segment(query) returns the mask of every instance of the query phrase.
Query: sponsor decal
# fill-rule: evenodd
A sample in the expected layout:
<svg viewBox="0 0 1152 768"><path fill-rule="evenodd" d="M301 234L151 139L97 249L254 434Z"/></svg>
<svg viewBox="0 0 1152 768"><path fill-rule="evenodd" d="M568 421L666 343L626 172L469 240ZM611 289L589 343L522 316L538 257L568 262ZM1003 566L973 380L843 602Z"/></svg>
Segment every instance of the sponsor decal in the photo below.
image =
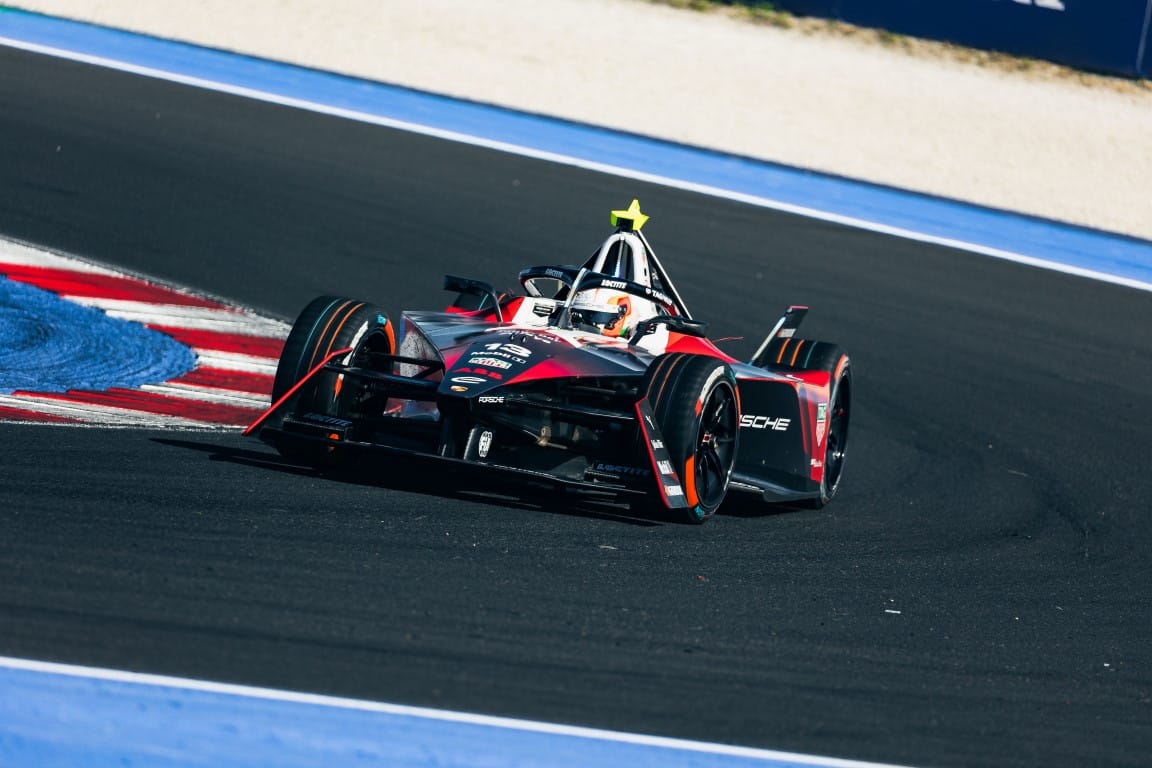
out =
<svg viewBox="0 0 1152 768"><path fill-rule="evenodd" d="M544 304L534 304L531 312L538 317L548 317L554 311L554 307Z"/></svg>
<svg viewBox="0 0 1152 768"><path fill-rule="evenodd" d="M493 435L491 431L486 430L481 433L478 444L478 454L480 458L486 458L490 450L492 443Z"/></svg>
<svg viewBox="0 0 1152 768"><path fill-rule="evenodd" d="M506 370L512 368L512 363L493 357L476 356L468 359L467 364L491 368L496 368Z"/></svg>
<svg viewBox="0 0 1152 768"><path fill-rule="evenodd" d="M627 287L627 283L623 281L613 280L605 280L601 282L601 287L620 290L625 290Z"/></svg>
<svg viewBox="0 0 1152 768"><path fill-rule="evenodd" d="M495 356L507 359L511 359L519 363L525 363L532 353L530 349L520 345L511 343L501 343L497 342L484 345L485 350Z"/></svg>
<svg viewBox="0 0 1152 768"><path fill-rule="evenodd" d="M665 494L669 497L678 497L683 496L683 491L679 485L666 485L663 486Z"/></svg>
<svg viewBox="0 0 1152 768"><path fill-rule="evenodd" d="M547 277L560 280L566 280L567 277L565 273L559 270L548 268L550 269L545 269L544 274Z"/></svg>
<svg viewBox="0 0 1152 768"><path fill-rule="evenodd" d="M453 371L458 374L472 374L490 379L499 380L503 380L503 374L480 367L471 368L467 367L462 367Z"/></svg>
<svg viewBox="0 0 1152 768"><path fill-rule="evenodd" d="M642 468L597 462L594 468L597 471L612 473L617 475L642 477L650 475L650 470Z"/></svg>
<svg viewBox="0 0 1152 768"><path fill-rule="evenodd" d="M787 430L791 422L791 418L776 418L748 414L741 416L740 428L776 431L782 432Z"/></svg>
<svg viewBox="0 0 1152 768"><path fill-rule="evenodd" d="M817 407L816 438L818 446L823 442L826 431L826 425L827 403L820 403Z"/></svg>
<svg viewBox="0 0 1152 768"><path fill-rule="evenodd" d="M505 396L487 395L478 397L478 402L482 404L503 404L505 401Z"/></svg>
<svg viewBox="0 0 1152 768"><path fill-rule="evenodd" d="M486 383L487 379L477 376L454 376L451 380L455 384L473 385Z"/></svg>
<svg viewBox="0 0 1152 768"><path fill-rule="evenodd" d="M815 458L810 460L811 468L816 469L823 467L823 461Z"/></svg>
<svg viewBox="0 0 1152 768"><path fill-rule="evenodd" d="M310 412L304 415L304 419L314 422L320 423L339 428L346 428L351 426L351 421L319 413Z"/></svg>
<svg viewBox="0 0 1152 768"><path fill-rule="evenodd" d="M662 460L657 462L657 468L660 473L666 475L671 475L675 473L670 462Z"/></svg>
<svg viewBox="0 0 1152 768"><path fill-rule="evenodd" d="M1031 5L1040 8L1061 11L1065 11L1065 6L1063 0L1012 0L1020 5Z"/></svg>
<svg viewBox="0 0 1152 768"><path fill-rule="evenodd" d="M664 444L662 440L656 439L652 439L651 444L653 450L662 450L665 448Z"/></svg>
<svg viewBox="0 0 1152 768"><path fill-rule="evenodd" d="M467 391L469 387L457 385L450 386L452 392L462 393Z"/></svg>

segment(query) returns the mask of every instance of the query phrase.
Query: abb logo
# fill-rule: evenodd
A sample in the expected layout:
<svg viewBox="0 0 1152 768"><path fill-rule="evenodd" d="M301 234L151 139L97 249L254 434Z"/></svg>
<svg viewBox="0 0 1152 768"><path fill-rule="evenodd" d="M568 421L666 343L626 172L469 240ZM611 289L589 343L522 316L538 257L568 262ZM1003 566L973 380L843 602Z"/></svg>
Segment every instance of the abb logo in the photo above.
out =
<svg viewBox="0 0 1152 768"><path fill-rule="evenodd" d="M786 431L791 423L791 418L773 418L765 416L743 415L740 420L740 427L751 429L763 429L775 431Z"/></svg>

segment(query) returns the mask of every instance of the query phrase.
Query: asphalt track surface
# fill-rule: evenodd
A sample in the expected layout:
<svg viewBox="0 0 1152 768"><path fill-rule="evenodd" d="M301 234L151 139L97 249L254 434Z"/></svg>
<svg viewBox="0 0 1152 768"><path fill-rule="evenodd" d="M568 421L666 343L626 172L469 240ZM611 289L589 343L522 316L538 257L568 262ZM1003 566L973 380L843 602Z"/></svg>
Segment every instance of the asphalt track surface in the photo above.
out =
<svg viewBox="0 0 1152 768"><path fill-rule="evenodd" d="M593 173L0 48L0 230L6 235L134 270L289 318L318 293L370 298L389 311L441 306L440 275L450 271L510 283L525 264L580 261L608 231L607 211L638 197L652 218L646 230L690 306L738 356L748 356L777 312L789 302L812 305L803 335L839 341L853 353L856 392L843 494L824 511L735 511L697 528L632 516L625 508L396 467L331 478L283 463L262 445L231 434L0 425L0 654L919 766L1145 765L1152 748L1151 475L1152 295L1142 292Z"/></svg>

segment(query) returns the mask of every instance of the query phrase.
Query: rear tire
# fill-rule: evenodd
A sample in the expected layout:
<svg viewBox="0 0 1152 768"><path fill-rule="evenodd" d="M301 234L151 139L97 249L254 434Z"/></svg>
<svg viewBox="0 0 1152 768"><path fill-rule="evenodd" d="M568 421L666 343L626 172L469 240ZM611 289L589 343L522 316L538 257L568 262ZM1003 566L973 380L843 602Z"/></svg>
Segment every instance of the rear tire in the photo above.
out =
<svg viewBox="0 0 1152 768"><path fill-rule="evenodd" d="M739 419L736 378L725 361L709 356L672 353L658 358L649 369L641 390L643 396L648 398L676 472L681 479L688 508L678 511L685 522L699 524L711 517L723 502L737 454L739 431Z"/></svg>
<svg viewBox="0 0 1152 768"><path fill-rule="evenodd" d="M355 348L341 360L346 363L352 360L356 348L370 340L375 351L392 352L395 345L393 330L386 316L371 304L333 296L322 296L314 300L300 313L285 343L273 383L272 402L277 401L333 352L346 348ZM291 408L291 413L341 417L348 409L342 408L343 376L327 372L317 375L300 389ZM332 447L283 434L277 441L277 448L282 455L292 460L314 465L326 464L332 456Z"/></svg>
<svg viewBox="0 0 1152 768"><path fill-rule="evenodd" d="M823 444L823 471L818 497L808 500L806 507L820 509L830 502L835 495L841 482L846 450L851 412L852 393L851 366L848 356L840 349L835 362L830 368L831 378L831 391L826 415L827 423L825 438Z"/></svg>

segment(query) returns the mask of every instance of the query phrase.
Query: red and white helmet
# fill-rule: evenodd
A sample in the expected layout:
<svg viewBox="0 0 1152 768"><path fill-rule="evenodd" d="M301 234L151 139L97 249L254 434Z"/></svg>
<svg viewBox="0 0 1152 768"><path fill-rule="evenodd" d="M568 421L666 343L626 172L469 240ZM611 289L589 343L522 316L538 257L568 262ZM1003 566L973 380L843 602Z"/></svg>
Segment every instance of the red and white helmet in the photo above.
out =
<svg viewBox="0 0 1152 768"><path fill-rule="evenodd" d="M629 337L640 321L656 316L659 312L657 305L651 301L620 290L602 287L579 291L573 299L572 310L583 318L583 325L596 327L602 334L614 337ZM646 287L653 287L648 257L643 240L632 231L618 231L607 238L600 247L583 266L590 271L633 282Z"/></svg>

